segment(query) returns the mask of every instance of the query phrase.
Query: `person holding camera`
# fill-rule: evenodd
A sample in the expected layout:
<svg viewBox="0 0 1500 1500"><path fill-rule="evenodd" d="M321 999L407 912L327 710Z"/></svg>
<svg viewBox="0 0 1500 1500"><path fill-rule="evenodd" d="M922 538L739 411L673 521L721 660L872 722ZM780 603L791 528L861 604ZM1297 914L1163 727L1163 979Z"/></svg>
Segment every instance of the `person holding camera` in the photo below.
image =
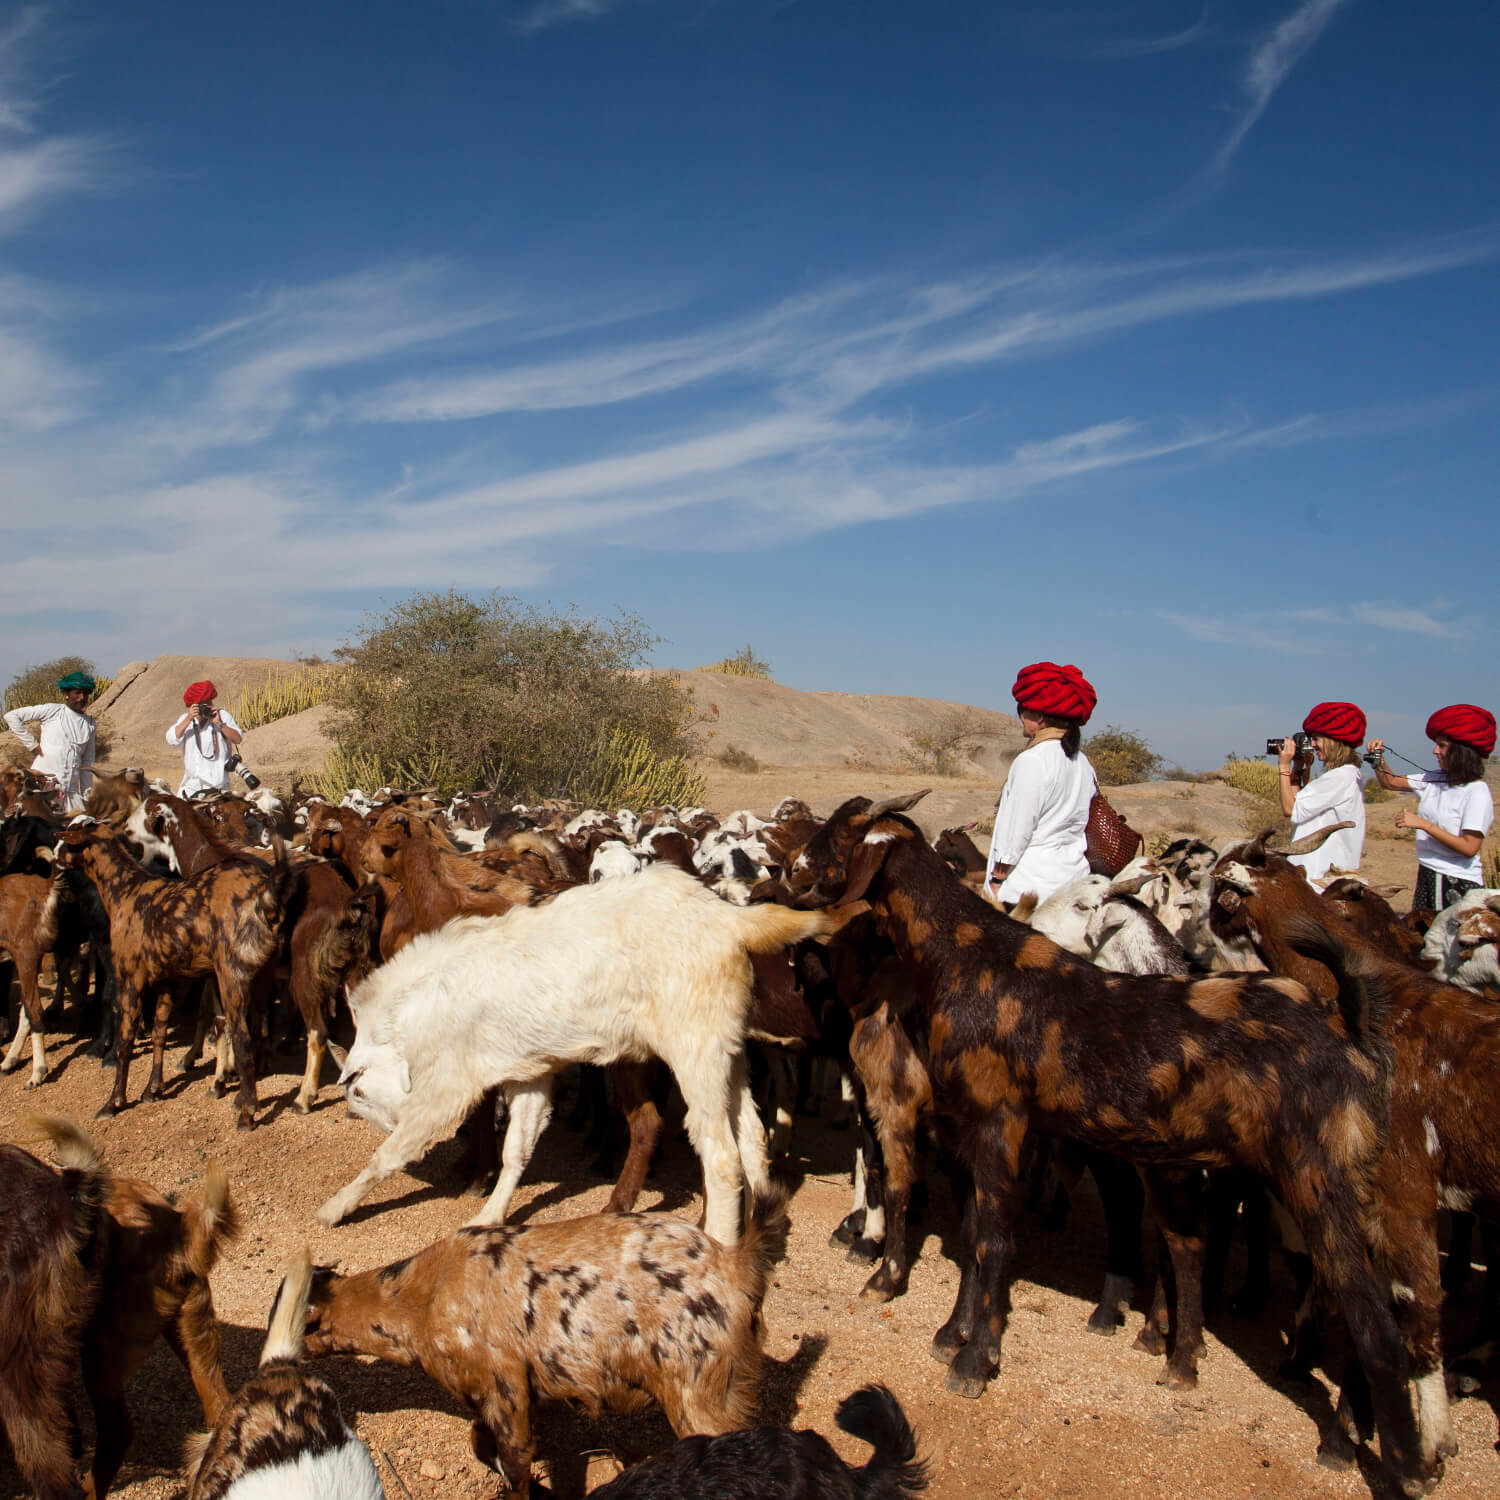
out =
<svg viewBox="0 0 1500 1500"><path fill-rule="evenodd" d="M1452 704L1437 711L1427 720L1425 734L1433 742L1438 771L1391 774L1385 763L1385 742L1378 738L1370 740L1368 750L1375 757L1375 776L1386 790L1417 792L1417 812L1402 809L1395 818L1396 827L1415 829L1419 870L1412 904L1414 909L1442 910L1483 882L1481 847L1493 821L1493 797L1484 779L1484 762L1496 745L1496 718L1486 710L1471 704Z"/></svg>
<svg viewBox="0 0 1500 1500"><path fill-rule="evenodd" d="M57 686L64 696L62 702L19 707L4 714L6 725L33 756L32 770L51 777L58 786L60 810L66 815L82 811L86 794L91 788L95 755L96 721L83 710L94 691L96 681L85 672L74 671L57 680ZM32 735L24 726L29 723L39 726L39 737Z"/></svg>
<svg viewBox="0 0 1500 1500"><path fill-rule="evenodd" d="M1011 691L1027 746L1010 766L998 807L986 869L986 893L1008 907L1030 891L1041 901L1066 884L1089 873L1085 832L1096 785L1095 771L1080 749L1081 726L1091 717L1098 696L1076 666L1042 662L1023 667Z"/></svg>
<svg viewBox="0 0 1500 1500"><path fill-rule="evenodd" d="M1353 703L1325 702L1316 705L1304 719L1302 734L1281 739L1278 749L1279 790L1282 813L1293 820L1293 840L1340 822L1351 822L1355 826L1332 833L1316 851L1289 857L1291 863L1301 868L1309 881L1319 881L1333 869L1356 872L1361 862L1366 823L1359 749L1366 731L1366 716ZM1313 754L1324 764L1323 773L1299 786L1296 761L1306 766Z"/></svg>
<svg viewBox="0 0 1500 1500"><path fill-rule="evenodd" d="M227 791L229 773L237 759L237 748L242 738L242 732L230 713L215 706L216 688L212 682L208 680L192 683L184 692L183 700L187 710L166 732L166 743L182 748L185 773L177 794L187 799L202 791Z"/></svg>

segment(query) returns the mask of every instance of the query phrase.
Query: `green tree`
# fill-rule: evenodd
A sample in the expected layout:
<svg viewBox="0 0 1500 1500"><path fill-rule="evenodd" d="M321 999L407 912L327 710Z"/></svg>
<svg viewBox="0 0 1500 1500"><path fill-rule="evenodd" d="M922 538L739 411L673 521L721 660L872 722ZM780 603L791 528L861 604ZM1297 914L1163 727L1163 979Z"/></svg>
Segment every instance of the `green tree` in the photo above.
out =
<svg viewBox="0 0 1500 1500"><path fill-rule="evenodd" d="M435 786L442 792L485 786L527 801L550 795L589 801L615 783L623 732L637 761L643 751L685 769L692 704L674 678L638 671L655 639L638 619L624 613L606 621L539 611L498 594L478 599L452 591L416 595L369 622L359 638L336 653L346 667L331 687L332 734L343 756L379 765L386 779L409 786Z"/></svg>

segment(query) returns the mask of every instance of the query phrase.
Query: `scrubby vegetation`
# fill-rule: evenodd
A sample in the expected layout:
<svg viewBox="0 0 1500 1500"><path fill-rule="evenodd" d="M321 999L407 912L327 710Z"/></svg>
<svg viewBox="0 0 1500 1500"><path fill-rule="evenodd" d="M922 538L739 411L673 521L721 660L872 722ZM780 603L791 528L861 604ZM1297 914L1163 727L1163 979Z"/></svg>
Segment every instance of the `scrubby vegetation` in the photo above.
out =
<svg viewBox="0 0 1500 1500"><path fill-rule="evenodd" d="M1237 757L1231 754L1221 769L1221 775L1228 785L1279 807L1279 773L1277 764L1272 761Z"/></svg>
<svg viewBox="0 0 1500 1500"><path fill-rule="evenodd" d="M983 721L974 711L962 709L954 709L938 717L928 729L907 734L903 756L913 769L941 776L957 776L976 752L984 730Z"/></svg>
<svg viewBox="0 0 1500 1500"><path fill-rule="evenodd" d="M1162 758L1154 752L1147 741L1136 732L1111 724L1085 741L1082 747L1103 786L1126 785L1150 780L1162 763Z"/></svg>
<svg viewBox="0 0 1500 1500"><path fill-rule="evenodd" d="M334 711L329 729L338 749L319 774L319 781L356 777L350 784L433 787L441 794L482 786L523 801L561 795L589 805L618 805L626 789L635 800L694 802L702 796L702 779L690 766L692 702L674 678L637 672L655 639L633 615L605 621L539 611L500 595L479 599L451 591L416 595L368 622L361 636L335 653L343 667L327 686Z"/></svg>
<svg viewBox="0 0 1500 1500"><path fill-rule="evenodd" d="M769 662L757 656L751 645L747 643L738 653L697 669L701 671L728 675L772 680L771 666Z"/></svg>
<svg viewBox="0 0 1500 1500"><path fill-rule="evenodd" d="M244 689L231 710L233 717L243 730L249 730L306 710L329 700L341 670L337 665L303 665L295 672L277 673L257 687Z"/></svg>
<svg viewBox="0 0 1500 1500"><path fill-rule="evenodd" d="M747 773L755 773L761 769L760 763L754 755L734 745L726 745L715 757L718 763L727 769Z"/></svg>

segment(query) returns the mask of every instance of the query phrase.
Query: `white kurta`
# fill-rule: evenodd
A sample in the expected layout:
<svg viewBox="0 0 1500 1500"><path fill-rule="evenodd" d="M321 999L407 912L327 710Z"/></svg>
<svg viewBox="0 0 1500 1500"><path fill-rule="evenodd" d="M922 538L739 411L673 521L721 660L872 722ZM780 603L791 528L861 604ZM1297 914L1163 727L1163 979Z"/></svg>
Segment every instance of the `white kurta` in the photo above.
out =
<svg viewBox="0 0 1500 1500"><path fill-rule="evenodd" d="M195 718L191 719L182 734L176 734L176 722L166 730L165 740L168 744L183 749L185 773L177 794L185 798L206 790L225 791L228 787L228 762L236 750L214 725L200 725ZM219 714L220 722L238 732L240 727L227 710L220 709Z"/></svg>
<svg viewBox="0 0 1500 1500"><path fill-rule="evenodd" d="M1347 765L1325 771L1298 791L1292 812L1294 840L1339 822L1352 821L1355 826L1330 835L1320 848L1309 854L1289 856L1289 862L1301 868L1309 881L1319 880L1333 868L1353 872L1359 869L1366 829L1362 774L1357 766Z"/></svg>
<svg viewBox="0 0 1500 1500"><path fill-rule="evenodd" d="M95 719L62 703L50 703L15 709L5 714L5 724L30 751L40 743L42 753L32 764L31 769L52 776L58 783L63 812L70 813L81 811L84 799L92 784L92 771L95 755ZM39 737L34 737L24 726L29 723L39 725Z"/></svg>
<svg viewBox="0 0 1500 1500"><path fill-rule="evenodd" d="M1418 794L1418 815L1453 835L1468 831L1487 835L1493 823L1493 799L1488 785L1482 780L1451 787L1441 771L1409 773L1406 777L1410 790ZM1481 851L1470 857L1448 848L1427 833L1419 830L1416 836L1416 852L1419 864L1447 878L1479 882L1483 880Z"/></svg>
<svg viewBox="0 0 1500 1500"><path fill-rule="evenodd" d="M1020 753L1010 767L997 813L986 869L986 886L997 863L1013 867L998 890L998 900L1013 903L1030 890L1042 901L1062 886L1089 873L1085 835L1089 806L1097 786L1093 768L1081 751L1070 761L1058 739L1035 744Z"/></svg>

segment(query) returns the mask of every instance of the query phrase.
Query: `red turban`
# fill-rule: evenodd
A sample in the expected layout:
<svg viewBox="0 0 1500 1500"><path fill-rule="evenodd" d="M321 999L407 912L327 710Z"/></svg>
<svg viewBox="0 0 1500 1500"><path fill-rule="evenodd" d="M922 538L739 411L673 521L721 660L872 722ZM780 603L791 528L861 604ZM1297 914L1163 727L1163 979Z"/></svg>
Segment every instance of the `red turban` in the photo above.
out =
<svg viewBox="0 0 1500 1500"><path fill-rule="evenodd" d="M185 706L191 707L199 703L207 701L216 697L216 688L212 681L204 680L189 685L184 691L183 698Z"/></svg>
<svg viewBox="0 0 1500 1500"><path fill-rule="evenodd" d="M1487 758L1493 751L1496 743L1496 718L1486 710L1472 704L1454 704L1440 709L1428 719L1425 734L1431 741L1440 736L1469 745Z"/></svg>
<svg viewBox="0 0 1500 1500"><path fill-rule="evenodd" d="M1060 665L1050 662L1037 662L1022 668L1012 688L1012 696L1018 705L1037 713L1062 717L1086 724L1097 703L1097 693L1075 665Z"/></svg>
<svg viewBox="0 0 1500 1500"><path fill-rule="evenodd" d="M1316 705L1303 720L1302 729L1310 734L1325 736L1345 744L1357 746L1363 742L1366 731L1366 717L1356 704L1342 702L1323 702Z"/></svg>

